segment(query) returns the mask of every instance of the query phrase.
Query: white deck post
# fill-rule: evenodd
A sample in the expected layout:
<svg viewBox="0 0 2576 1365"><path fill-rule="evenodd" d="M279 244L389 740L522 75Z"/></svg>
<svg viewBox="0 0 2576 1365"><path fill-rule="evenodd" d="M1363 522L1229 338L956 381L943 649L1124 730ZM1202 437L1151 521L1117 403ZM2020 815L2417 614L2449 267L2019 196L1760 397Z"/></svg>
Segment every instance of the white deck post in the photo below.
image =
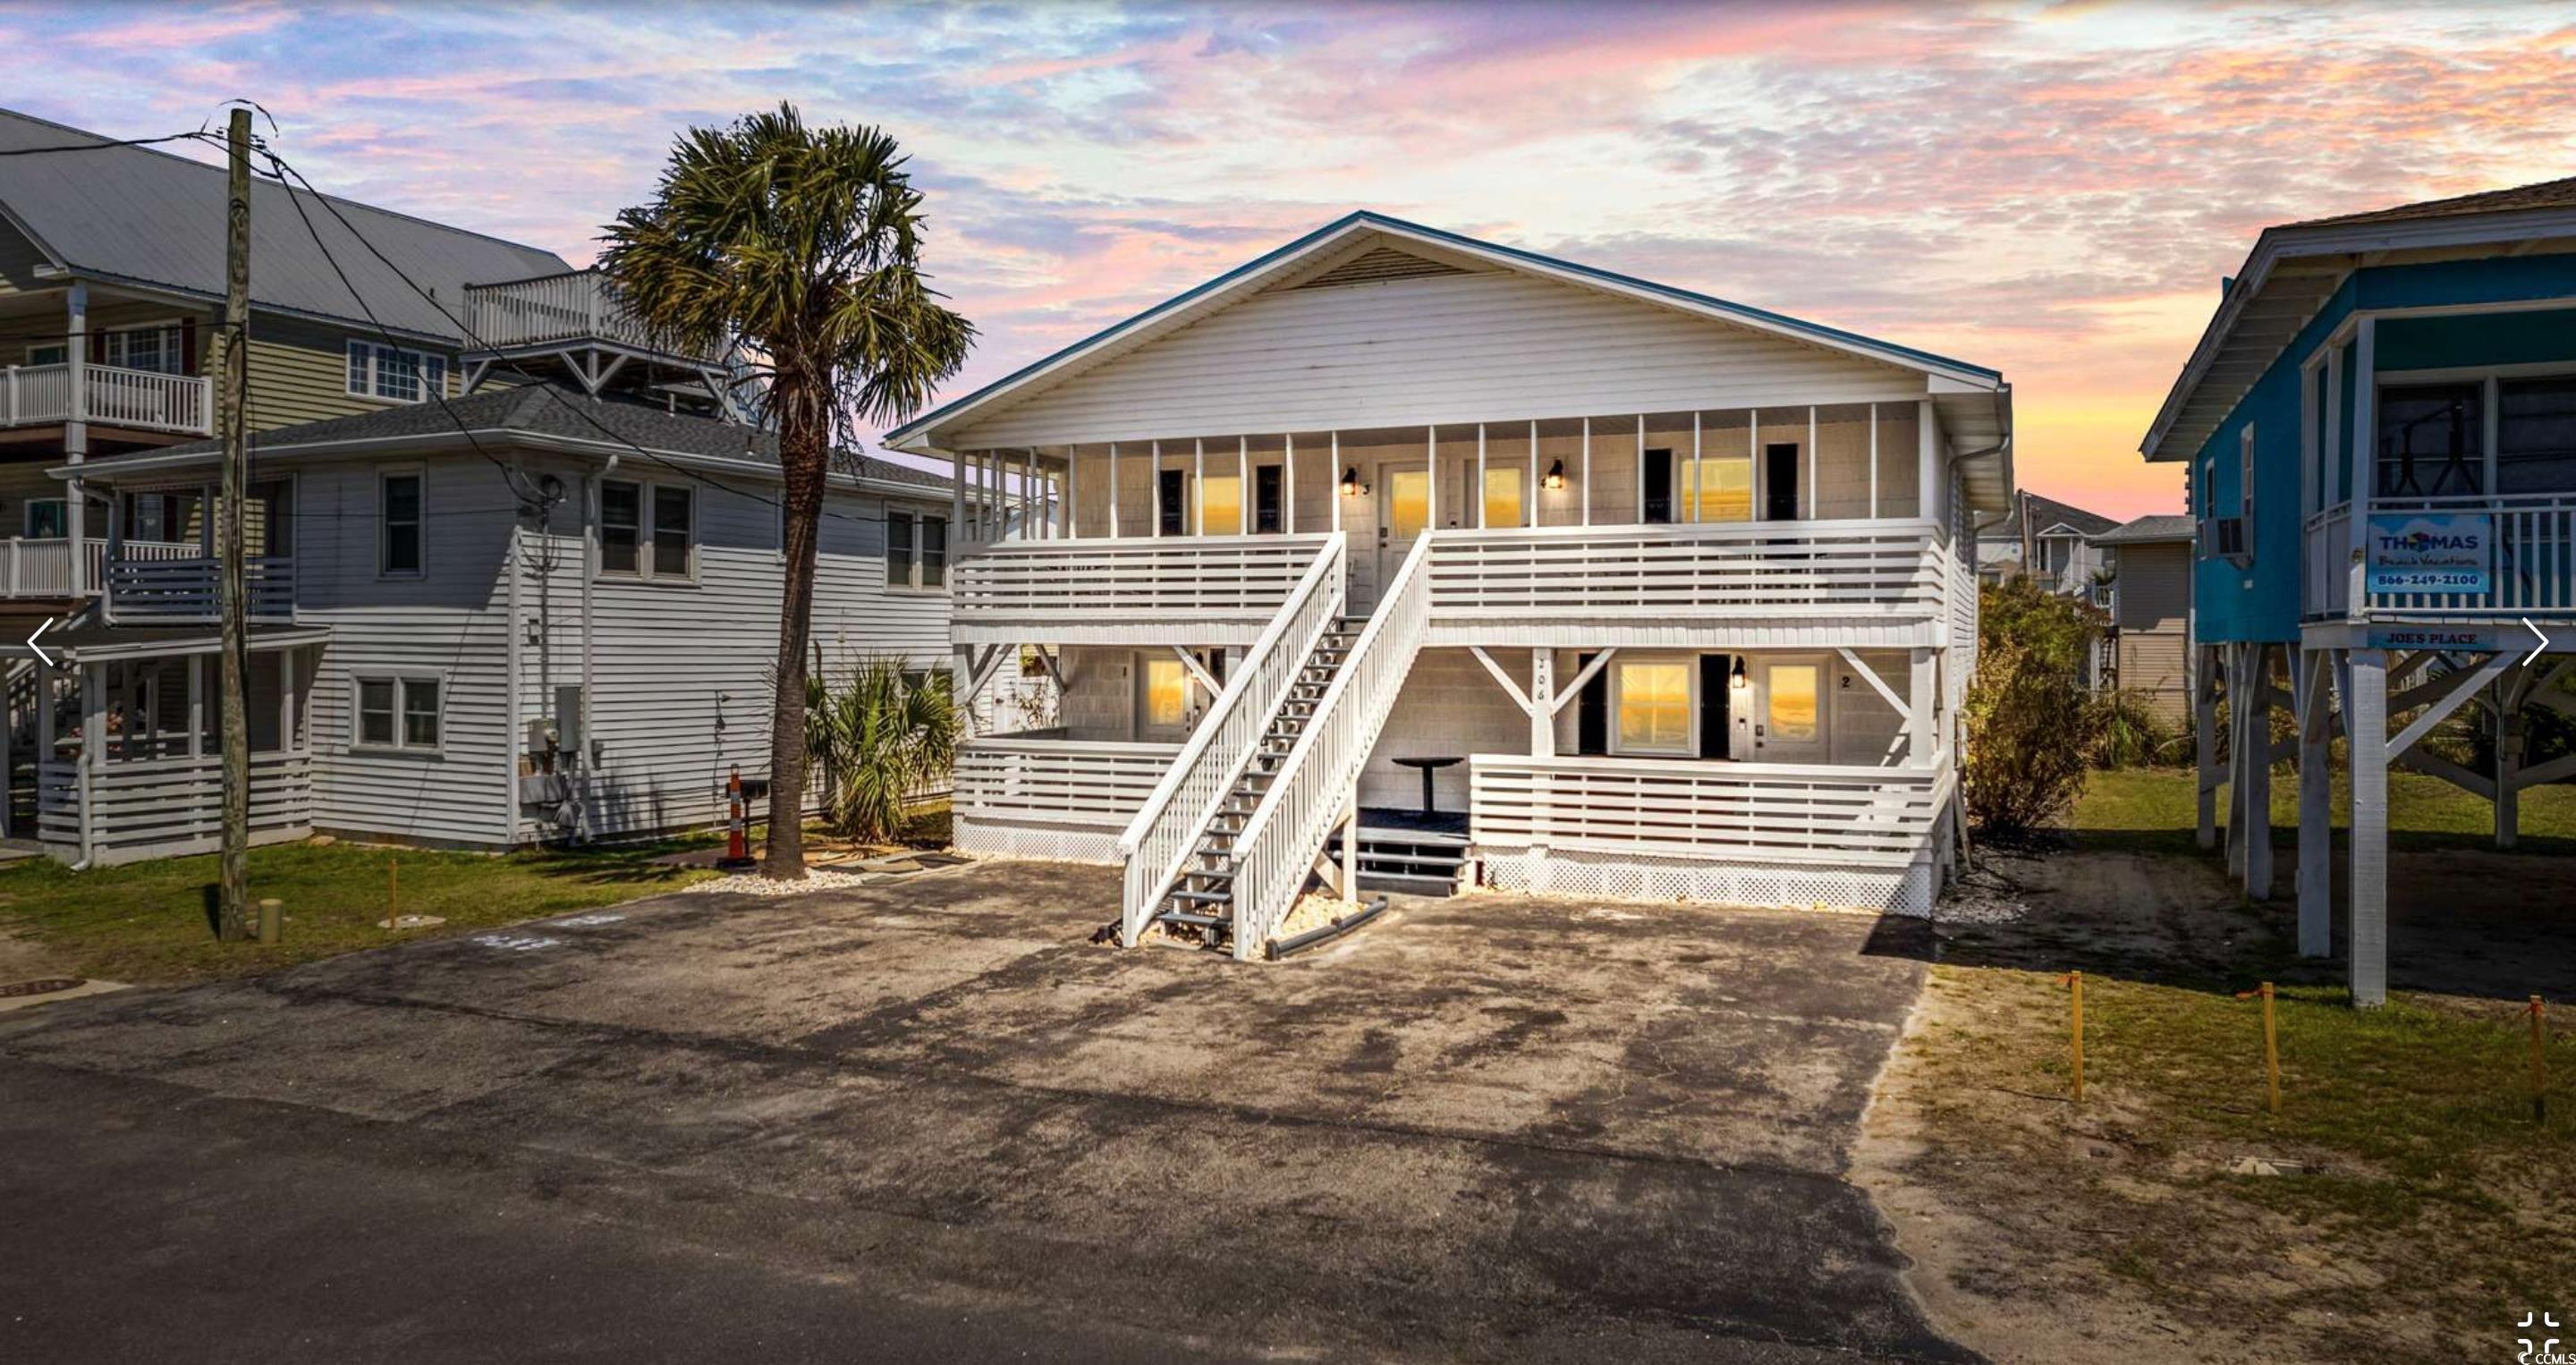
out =
<svg viewBox="0 0 2576 1365"><path fill-rule="evenodd" d="M1582 419L1580 456L1581 502L1580 524L1587 527L1591 524L1592 501L1590 492L1592 480L1592 420L1587 416Z"/></svg>
<svg viewBox="0 0 2576 1365"><path fill-rule="evenodd" d="M2371 1008L2385 1003L2387 940L2386 841L2387 831L2386 734L2386 652L2376 648L2349 651L2350 690L2345 702L2351 785L2349 903L2349 982L2354 1005Z"/></svg>
<svg viewBox="0 0 2576 1365"><path fill-rule="evenodd" d="M1342 464L1338 443L1338 431L1334 430L1328 437L1330 453L1328 475L1330 481L1328 485L1331 514L1331 530L1337 535L1342 533L1343 527L1341 477Z"/></svg>
<svg viewBox="0 0 2576 1365"><path fill-rule="evenodd" d="M1341 830L1343 881L1342 892L1345 900L1356 903L1360 900L1360 881L1358 861L1358 837L1360 819L1355 777L1345 802Z"/></svg>
<svg viewBox="0 0 2576 1365"><path fill-rule="evenodd" d="M1539 525L1538 502L1540 495L1538 459L1539 445L1538 422L1533 418L1529 424L1529 455L1524 494L1525 525L1534 528Z"/></svg>
<svg viewBox="0 0 2576 1365"><path fill-rule="evenodd" d="M1292 535L1296 533L1296 508L1297 488L1294 439L1293 433L1284 433L1283 437L1282 518L1283 532Z"/></svg>
<svg viewBox="0 0 2576 1365"><path fill-rule="evenodd" d="M1805 514L1810 520L1819 516L1818 506L1820 454L1817 447L1818 420L1816 407L1811 404L1808 408L1808 435L1804 454L1807 471L1807 497Z"/></svg>
<svg viewBox="0 0 2576 1365"><path fill-rule="evenodd" d="M77 466L84 462L88 448L88 400L86 376L88 341L88 297L86 281L75 280L66 293L66 362L69 387L67 420L64 425L63 444L66 463ZM86 584L86 526L84 481L75 475L66 484L66 540L69 579L78 593L94 585ZM93 586L104 595L104 582Z"/></svg>
<svg viewBox="0 0 2576 1365"><path fill-rule="evenodd" d="M1151 506L1151 517L1148 536L1160 536L1164 521L1162 502L1162 483L1160 476L1162 469L1162 459L1159 440L1153 440L1150 445L1152 467L1149 472L1149 494Z"/></svg>
<svg viewBox="0 0 2576 1365"><path fill-rule="evenodd" d="M1193 468L1192 485L1185 494L1184 522L1193 536L1205 535L1204 515L1205 505L1204 493L1205 465L1204 438L1193 438Z"/></svg>
<svg viewBox="0 0 2576 1365"><path fill-rule="evenodd" d="M1109 536L1114 539L1122 536L1119 479L1120 455L1117 443L1113 441L1109 446L1108 460Z"/></svg>
<svg viewBox="0 0 2576 1365"><path fill-rule="evenodd" d="M1879 480L1880 440L1878 404L1874 402L1869 405L1869 439L1868 514L1871 519L1879 518Z"/></svg>
<svg viewBox="0 0 2576 1365"><path fill-rule="evenodd" d="M1934 651L1926 646L1911 649L1909 660L1909 714L1906 728L1909 766L1928 767L1934 755L1935 725L1935 688Z"/></svg>
<svg viewBox="0 0 2576 1365"><path fill-rule="evenodd" d="M1487 435L1486 425L1481 422L1476 426L1477 438L1476 475L1475 486L1468 499L1475 510L1473 525L1481 529L1486 525Z"/></svg>
<svg viewBox="0 0 2576 1365"><path fill-rule="evenodd" d="M1930 398L1918 400L1918 442L1917 517L1939 518L1942 514L1935 501L1935 489L1939 460L1939 441L1934 403Z"/></svg>
<svg viewBox="0 0 2576 1365"><path fill-rule="evenodd" d="M1702 413L1696 409L1692 412L1691 477L1691 501L1689 521L1697 523L1703 520L1704 477L1703 472L1703 428Z"/></svg>
<svg viewBox="0 0 2576 1365"><path fill-rule="evenodd" d="M1759 408L1747 408L1748 422L1748 463L1750 467L1750 483L1754 490L1752 504L1749 510L1748 520L1763 520L1765 513L1764 503L1768 495L1768 475L1760 449L1759 436Z"/></svg>
<svg viewBox="0 0 2576 1365"><path fill-rule="evenodd" d="M81 663L77 673L82 717L81 738L76 770L76 778L80 857L85 862L94 857L93 801L94 779L105 748L104 705L104 664Z"/></svg>
<svg viewBox="0 0 2576 1365"><path fill-rule="evenodd" d="M1554 718L1556 714L1553 674L1554 650L1544 647L1531 649L1530 722L1530 753L1536 757L1552 757L1555 752Z"/></svg>
<svg viewBox="0 0 2576 1365"><path fill-rule="evenodd" d="M962 541L971 538L965 519L965 468L963 453L953 449L950 453L952 469L951 524L953 534ZM589 576L585 571L585 583Z"/></svg>
<svg viewBox="0 0 2576 1365"><path fill-rule="evenodd" d="M2246 792L2243 805L2246 823L2244 892L2248 899L2259 902L2270 899L2273 879L2270 814L2272 645L2257 642L2248 646L2252 698L2247 708L2244 768Z"/></svg>
<svg viewBox="0 0 2576 1365"><path fill-rule="evenodd" d="M1238 507L1238 534L1250 534L1254 528L1253 513L1254 498L1248 460L1248 434L1239 436L1237 493Z"/></svg>
<svg viewBox="0 0 2576 1365"><path fill-rule="evenodd" d="M1439 528L1439 483L1437 465L1437 426L1427 427L1426 464L1428 483L1426 521L1426 531Z"/></svg>
<svg viewBox="0 0 2576 1365"><path fill-rule="evenodd" d="M1078 446L1067 445L1062 475L1064 539L1077 538L1079 534L1078 517L1078 481L1075 474Z"/></svg>
<svg viewBox="0 0 2576 1365"><path fill-rule="evenodd" d="M1641 413L1636 416L1636 431L1633 463L1634 507L1634 519L1639 524L1646 522L1645 489L1646 416Z"/></svg>
<svg viewBox="0 0 2576 1365"><path fill-rule="evenodd" d="M2331 955L2331 785L2330 756L2331 716L2328 708L2331 662L2327 650L2299 650L2298 696L2300 805L2296 889L2298 904L2298 950L2303 957L2326 957Z"/></svg>

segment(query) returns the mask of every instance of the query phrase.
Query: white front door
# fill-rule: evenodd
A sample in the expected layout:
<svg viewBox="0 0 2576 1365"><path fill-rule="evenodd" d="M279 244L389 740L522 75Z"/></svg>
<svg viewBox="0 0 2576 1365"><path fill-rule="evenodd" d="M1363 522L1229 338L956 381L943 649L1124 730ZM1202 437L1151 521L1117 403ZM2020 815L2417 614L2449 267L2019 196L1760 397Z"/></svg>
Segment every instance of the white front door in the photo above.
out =
<svg viewBox="0 0 2576 1365"><path fill-rule="evenodd" d="M1820 763L1828 760L1827 667L1821 655L1765 659L1759 666L1759 709L1755 720L1754 761L1778 763Z"/></svg>
<svg viewBox="0 0 2576 1365"><path fill-rule="evenodd" d="M1429 525L1431 505L1430 473L1423 462L1380 464L1374 492L1376 535L1375 573L1370 604L1373 610L1376 592L1392 581L1420 532Z"/></svg>

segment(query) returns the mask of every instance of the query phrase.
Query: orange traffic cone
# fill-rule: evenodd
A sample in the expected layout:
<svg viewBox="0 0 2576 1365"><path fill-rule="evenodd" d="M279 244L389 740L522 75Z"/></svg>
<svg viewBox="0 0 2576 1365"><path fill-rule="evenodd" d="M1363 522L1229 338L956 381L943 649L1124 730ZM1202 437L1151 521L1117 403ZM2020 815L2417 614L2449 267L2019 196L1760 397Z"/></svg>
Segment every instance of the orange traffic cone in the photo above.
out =
<svg viewBox="0 0 2576 1365"><path fill-rule="evenodd" d="M730 870L752 868L755 864L749 852L747 838L747 811L738 765L731 772L727 785L729 811L727 853L719 862L717 867Z"/></svg>

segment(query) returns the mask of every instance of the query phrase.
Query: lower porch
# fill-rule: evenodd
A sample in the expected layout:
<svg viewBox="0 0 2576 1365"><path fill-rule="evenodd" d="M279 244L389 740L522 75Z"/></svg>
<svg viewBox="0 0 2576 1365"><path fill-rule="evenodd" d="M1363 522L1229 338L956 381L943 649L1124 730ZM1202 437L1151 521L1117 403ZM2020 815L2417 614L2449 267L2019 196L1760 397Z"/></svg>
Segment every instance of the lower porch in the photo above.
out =
<svg viewBox="0 0 2576 1365"><path fill-rule="evenodd" d="M224 813L219 636L204 628L88 626L43 637L43 654L22 645L7 663L6 725L0 727L0 770L8 774L8 800L0 805L0 836L36 840L48 855L81 868L209 852L220 848ZM312 834L311 692L325 631L254 627L246 642L244 731L250 744L248 830L252 844L291 841Z"/></svg>

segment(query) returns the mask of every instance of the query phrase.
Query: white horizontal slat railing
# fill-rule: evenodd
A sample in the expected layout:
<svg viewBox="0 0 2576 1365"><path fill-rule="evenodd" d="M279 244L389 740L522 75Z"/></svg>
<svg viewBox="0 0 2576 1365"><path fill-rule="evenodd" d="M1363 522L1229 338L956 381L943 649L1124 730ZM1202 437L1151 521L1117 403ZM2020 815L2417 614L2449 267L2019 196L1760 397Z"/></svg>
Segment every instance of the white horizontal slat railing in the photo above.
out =
<svg viewBox="0 0 2576 1365"><path fill-rule="evenodd" d="M1347 589L1342 537L1308 539L1313 558L1274 618L1242 658L1169 769L1120 837L1117 850L1125 868L1122 889L1121 941L1133 947L1156 906L1168 894L1228 792L1235 786L1325 631L1343 614Z"/></svg>
<svg viewBox="0 0 2576 1365"><path fill-rule="evenodd" d="M954 766L954 799L959 810L974 818L1000 821L1124 826L1152 794L1182 749L1180 744L1097 742L1003 736L965 740L959 745Z"/></svg>
<svg viewBox="0 0 2576 1365"><path fill-rule="evenodd" d="M1419 536L1237 841L1233 953L1243 961L1260 956L1296 900L1325 841L1349 808L1360 770L1374 747L1427 633L1431 611L1430 574L1434 535Z"/></svg>
<svg viewBox="0 0 2576 1365"><path fill-rule="evenodd" d="M1955 779L1946 760L1928 769L1702 762L1610 757L1538 757L1484 754L1470 757L1470 834L1476 844L1581 849L1646 856L1902 866L1928 855Z"/></svg>
<svg viewBox="0 0 2576 1365"><path fill-rule="evenodd" d="M2466 617L2576 614L2576 492L2388 499L2374 498L2366 505L2369 516L2485 514L2492 525L2489 590L2482 593L2366 593L2366 610L2371 616ZM2310 518L2309 605L2311 612L2339 613L2343 607L2318 605L2322 586L2316 574L2327 567L2340 567L2341 597L2347 604L2351 598L2351 527L2346 506L2344 558L2331 566L2319 562L2334 549L2330 539L2320 542L2317 518Z"/></svg>
<svg viewBox="0 0 2576 1365"><path fill-rule="evenodd" d="M958 561L950 573L950 605L955 620L961 625L1061 621L1159 623L1272 617L1298 588L1323 546L1340 538L1321 534L1065 539L1001 542L972 550Z"/></svg>
<svg viewBox="0 0 2576 1365"><path fill-rule="evenodd" d="M219 755L101 762L92 774L89 805L90 843L103 850L148 850L158 846L183 846L219 837L222 819L222 761ZM305 829L312 823L310 754L299 751L253 753L250 766L250 827L254 834ZM74 762L45 762L39 766L39 835L49 843L78 844L81 813Z"/></svg>
<svg viewBox="0 0 2576 1365"><path fill-rule="evenodd" d="M1432 616L1444 623L1466 620L1525 620L1537 615L1605 619L1665 619L1681 613L1751 619L1814 616L1938 618L1948 591L1946 538L1936 520L1869 520L1442 530L1434 533L1428 580Z"/></svg>

